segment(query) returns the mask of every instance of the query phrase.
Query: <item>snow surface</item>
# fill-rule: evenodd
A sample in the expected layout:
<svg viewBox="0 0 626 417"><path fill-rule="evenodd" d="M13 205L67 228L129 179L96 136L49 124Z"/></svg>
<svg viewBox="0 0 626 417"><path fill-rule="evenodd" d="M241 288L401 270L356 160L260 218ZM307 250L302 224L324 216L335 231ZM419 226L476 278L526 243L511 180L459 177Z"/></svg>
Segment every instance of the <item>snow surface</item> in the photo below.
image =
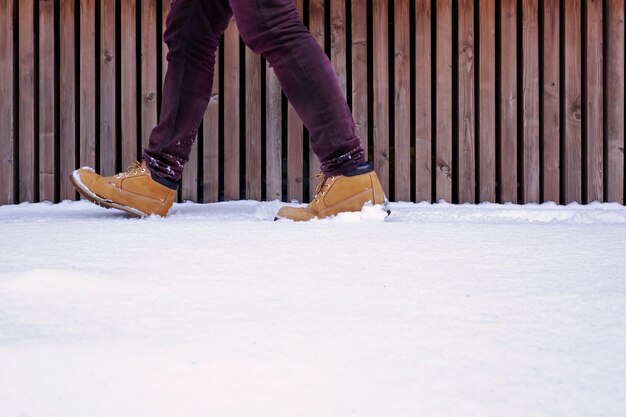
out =
<svg viewBox="0 0 626 417"><path fill-rule="evenodd" d="M551 204L522 206L506 205L392 204L392 215L384 222L375 207L331 219L301 223L271 221L280 203L236 202L204 205L176 204L169 218L128 219L122 212L101 209L86 202L66 202L56 205L43 203L0 206L0 417L272 416L626 416L626 208L611 203L561 207Z"/></svg>

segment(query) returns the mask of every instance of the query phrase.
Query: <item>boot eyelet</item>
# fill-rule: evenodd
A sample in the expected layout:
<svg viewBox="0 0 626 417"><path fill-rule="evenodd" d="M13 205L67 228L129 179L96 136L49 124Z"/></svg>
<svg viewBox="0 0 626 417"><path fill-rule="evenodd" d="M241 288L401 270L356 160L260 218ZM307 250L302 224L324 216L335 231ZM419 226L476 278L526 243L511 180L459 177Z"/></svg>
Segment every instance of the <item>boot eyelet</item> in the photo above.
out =
<svg viewBox="0 0 626 417"><path fill-rule="evenodd" d="M145 173L145 169L143 169L142 168L141 173Z"/></svg>

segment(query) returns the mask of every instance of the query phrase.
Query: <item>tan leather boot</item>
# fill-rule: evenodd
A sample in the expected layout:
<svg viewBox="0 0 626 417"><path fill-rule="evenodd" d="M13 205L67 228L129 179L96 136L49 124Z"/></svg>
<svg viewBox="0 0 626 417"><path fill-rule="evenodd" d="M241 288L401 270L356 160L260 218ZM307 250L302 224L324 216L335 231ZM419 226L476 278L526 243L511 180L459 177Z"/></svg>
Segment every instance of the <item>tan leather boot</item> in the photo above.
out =
<svg viewBox="0 0 626 417"><path fill-rule="evenodd" d="M327 176L320 174L316 177L322 179L317 187L314 199L305 208L287 207L282 207L278 212L275 220L282 219L290 219L296 221L307 221L315 218L322 219L343 212L357 212L361 210L365 203L382 204L389 215L386 198L379 180L371 164L360 167L351 173L341 176Z"/></svg>
<svg viewBox="0 0 626 417"><path fill-rule="evenodd" d="M71 182L80 194L88 200L102 207L120 209L135 217L141 217L154 214L165 217L173 204L177 191L161 184L153 179L149 170L144 162L140 164L136 161L126 172L110 177L104 177L97 174L90 168L85 167L74 171L70 177Z"/></svg>

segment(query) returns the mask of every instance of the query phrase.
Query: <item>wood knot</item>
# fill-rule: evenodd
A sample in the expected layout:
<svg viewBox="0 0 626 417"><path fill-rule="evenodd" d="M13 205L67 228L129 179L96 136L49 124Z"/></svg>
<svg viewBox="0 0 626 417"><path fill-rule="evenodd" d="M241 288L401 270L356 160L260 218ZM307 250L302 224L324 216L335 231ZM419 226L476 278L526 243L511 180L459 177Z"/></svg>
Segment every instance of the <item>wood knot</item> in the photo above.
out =
<svg viewBox="0 0 626 417"><path fill-rule="evenodd" d="M107 50L106 52L105 50L104 57L106 63L111 62L113 59L113 55Z"/></svg>
<svg viewBox="0 0 626 417"><path fill-rule="evenodd" d="M578 110L574 112L574 117L577 121L581 121L582 119L582 114L580 110Z"/></svg>
<svg viewBox="0 0 626 417"><path fill-rule="evenodd" d="M452 170L451 169L447 164L443 163L439 165L439 167L440 171L449 179L451 179L452 174Z"/></svg>
<svg viewBox="0 0 626 417"><path fill-rule="evenodd" d="M623 155L624 151L624 147L618 147L618 151L622 153Z"/></svg>
<svg viewBox="0 0 626 417"><path fill-rule="evenodd" d="M148 101L153 101L155 99L156 95L154 92L151 92L146 95L147 102Z"/></svg>

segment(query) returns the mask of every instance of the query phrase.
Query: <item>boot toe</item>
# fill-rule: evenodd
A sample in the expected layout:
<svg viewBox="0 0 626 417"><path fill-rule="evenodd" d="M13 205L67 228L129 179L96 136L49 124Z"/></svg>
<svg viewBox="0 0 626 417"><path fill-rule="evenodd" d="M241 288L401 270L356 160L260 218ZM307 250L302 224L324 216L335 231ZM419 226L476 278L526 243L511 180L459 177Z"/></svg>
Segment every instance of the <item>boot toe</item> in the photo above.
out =
<svg viewBox="0 0 626 417"><path fill-rule="evenodd" d="M295 221L307 221L312 219L316 217L314 213L303 208L291 207L286 206L279 209L276 218L279 219L289 219Z"/></svg>
<svg viewBox="0 0 626 417"><path fill-rule="evenodd" d="M72 175L73 175L74 179L79 181L82 185L89 189L91 189L101 177L101 176L92 169L88 167L84 167L74 171Z"/></svg>

